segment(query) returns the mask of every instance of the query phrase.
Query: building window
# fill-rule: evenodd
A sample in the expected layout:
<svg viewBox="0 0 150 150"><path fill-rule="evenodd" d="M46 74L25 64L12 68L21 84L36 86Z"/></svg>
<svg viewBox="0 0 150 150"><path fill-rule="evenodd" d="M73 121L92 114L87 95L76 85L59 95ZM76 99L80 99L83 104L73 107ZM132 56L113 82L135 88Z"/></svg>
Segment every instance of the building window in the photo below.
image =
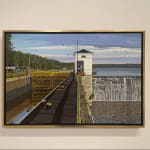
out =
<svg viewBox="0 0 150 150"><path fill-rule="evenodd" d="M85 58L87 57L83 55L82 57L81 55L81 58Z"/></svg>

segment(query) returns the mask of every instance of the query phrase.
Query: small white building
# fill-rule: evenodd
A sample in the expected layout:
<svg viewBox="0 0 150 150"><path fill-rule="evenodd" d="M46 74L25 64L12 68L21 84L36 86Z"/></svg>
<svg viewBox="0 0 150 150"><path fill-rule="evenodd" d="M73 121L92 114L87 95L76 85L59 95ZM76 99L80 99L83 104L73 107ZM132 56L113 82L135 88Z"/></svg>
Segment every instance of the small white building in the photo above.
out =
<svg viewBox="0 0 150 150"><path fill-rule="evenodd" d="M93 53L84 49L81 49L81 50L75 53L75 73L77 74L88 75L92 75L92 57Z"/></svg>

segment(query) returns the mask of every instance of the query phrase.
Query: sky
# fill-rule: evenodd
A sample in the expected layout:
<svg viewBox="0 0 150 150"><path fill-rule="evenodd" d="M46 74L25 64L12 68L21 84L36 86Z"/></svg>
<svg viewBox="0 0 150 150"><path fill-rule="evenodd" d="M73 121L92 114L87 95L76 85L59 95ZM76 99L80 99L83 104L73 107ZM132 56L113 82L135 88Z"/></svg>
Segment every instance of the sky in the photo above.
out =
<svg viewBox="0 0 150 150"><path fill-rule="evenodd" d="M23 34L19 33L13 33L12 35L12 39L13 47L14 45L16 51L21 51L25 53L27 53L39 55L46 58L58 60L62 62L74 62L74 58L73 54L77 49L77 39L78 41L78 50L83 49L89 50L89 51L93 52L93 63L96 64L113 64L136 63L141 63L141 34L139 33L85 33L79 34L75 33L71 34L67 34L61 33L62 34L46 33L27 33Z"/></svg>

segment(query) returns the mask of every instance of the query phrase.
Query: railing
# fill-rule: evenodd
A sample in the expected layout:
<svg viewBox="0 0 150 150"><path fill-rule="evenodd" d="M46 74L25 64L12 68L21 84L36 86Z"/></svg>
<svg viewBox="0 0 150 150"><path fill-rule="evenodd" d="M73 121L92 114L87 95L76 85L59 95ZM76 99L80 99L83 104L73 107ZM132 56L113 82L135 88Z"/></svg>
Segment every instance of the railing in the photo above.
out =
<svg viewBox="0 0 150 150"><path fill-rule="evenodd" d="M76 76L77 82L77 123L80 124L81 124L80 110L80 85L79 78L80 77Z"/></svg>

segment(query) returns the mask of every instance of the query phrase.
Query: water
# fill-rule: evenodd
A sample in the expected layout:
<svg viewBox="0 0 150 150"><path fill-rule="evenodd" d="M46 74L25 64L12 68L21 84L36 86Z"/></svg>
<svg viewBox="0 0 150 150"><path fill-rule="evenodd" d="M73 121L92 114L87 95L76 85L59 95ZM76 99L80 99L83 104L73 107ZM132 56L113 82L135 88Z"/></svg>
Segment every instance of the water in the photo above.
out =
<svg viewBox="0 0 150 150"><path fill-rule="evenodd" d="M141 76L141 68L94 68L93 71L97 73L95 74L98 76Z"/></svg>

